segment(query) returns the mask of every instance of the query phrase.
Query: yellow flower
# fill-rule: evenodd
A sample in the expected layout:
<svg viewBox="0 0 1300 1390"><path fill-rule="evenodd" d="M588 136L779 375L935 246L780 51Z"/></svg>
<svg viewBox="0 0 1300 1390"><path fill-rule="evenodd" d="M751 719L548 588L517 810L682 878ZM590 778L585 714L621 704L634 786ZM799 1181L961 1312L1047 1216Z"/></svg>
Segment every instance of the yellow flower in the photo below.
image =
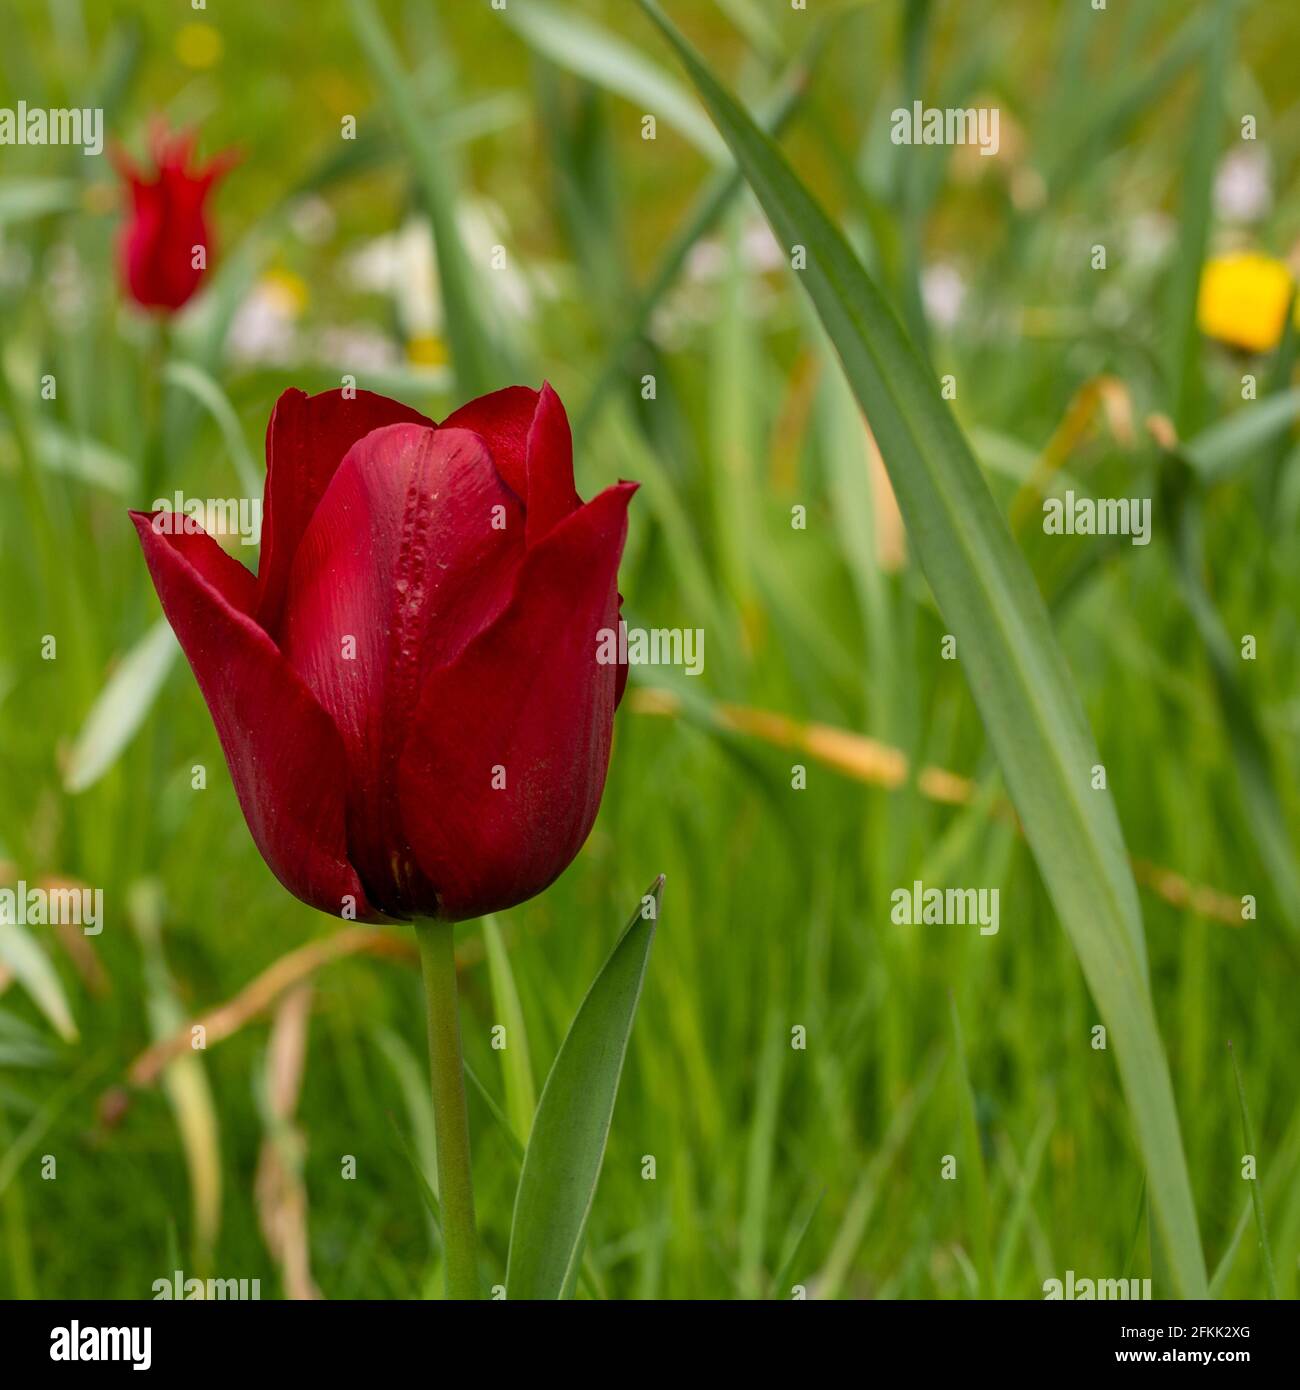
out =
<svg viewBox="0 0 1300 1390"><path fill-rule="evenodd" d="M1201 331L1208 336L1237 347L1256 352L1268 351L1277 345L1282 334L1286 310L1294 285L1292 273L1284 262L1256 252L1238 252L1209 259L1204 267L1198 297L1198 321Z"/></svg>
<svg viewBox="0 0 1300 1390"><path fill-rule="evenodd" d="M445 365L448 360L446 345L439 337L431 334L422 334L414 336L408 340L406 347L407 356L412 365L432 367Z"/></svg>
<svg viewBox="0 0 1300 1390"><path fill-rule="evenodd" d="M175 40L176 53L181 62L188 67L201 70L214 66L221 58L224 46L220 32L211 25L197 21L185 24L178 30Z"/></svg>
<svg viewBox="0 0 1300 1390"><path fill-rule="evenodd" d="M260 287L267 297L268 301L287 316L296 317L304 310L309 298L308 287L303 279L291 271L280 269L272 269L261 276Z"/></svg>

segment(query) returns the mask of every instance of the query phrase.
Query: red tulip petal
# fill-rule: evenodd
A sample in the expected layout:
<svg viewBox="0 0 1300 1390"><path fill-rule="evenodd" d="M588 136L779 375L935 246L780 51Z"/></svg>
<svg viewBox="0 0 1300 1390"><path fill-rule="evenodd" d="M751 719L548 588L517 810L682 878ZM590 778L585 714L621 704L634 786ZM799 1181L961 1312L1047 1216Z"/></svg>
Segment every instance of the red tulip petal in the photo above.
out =
<svg viewBox="0 0 1300 1390"><path fill-rule="evenodd" d="M620 659L616 668L616 684L615 705L616 709L621 705L626 689L629 673L629 665L626 660ZM618 614L619 644L618 648L621 658L624 651L625 642L624 637L626 625L622 615L622 608L623 598L620 592L618 596Z"/></svg>
<svg viewBox="0 0 1300 1390"><path fill-rule="evenodd" d="M167 540L180 557L205 582L214 588L229 605L241 614L251 615L256 599L256 577L194 521L181 513L157 511L149 513L129 512L137 527L147 526L153 535Z"/></svg>
<svg viewBox="0 0 1300 1390"><path fill-rule="evenodd" d="M338 731L263 630L239 606L254 595L230 568L243 569L207 535L159 535L148 513L132 513L153 581L165 613L191 665L214 722L241 807L256 845L273 873L292 894L325 912L340 916L349 897L360 920L378 919L348 858L345 833L346 760Z"/></svg>
<svg viewBox="0 0 1300 1390"><path fill-rule="evenodd" d="M362 390L348 400L339 389L312 396L293 388L282 394L273 412L267 431L267 476L258 582L261 593L257 620L273 635L278 633L283 602L294 555L321 498L350 447L374 429L397 423L433 424L427 418L399 402Z"/></svg>
<svg viewBox="0 0 1300 1390"><path fill-rule="evenodd" d="M473 431L484 439L497 471L522 502L526 504L528 489L527 453L528 436L537 407L538 393L528 387L512 386L477 398L460 407L442 422L442 428L457 428Z"/></svg>
<svg viewBox="0 0 1300 1390"><path fill-rule="evenodd" d="M526 538L530 548L543 538L560 521L583 505L574 488L572 438L569 423L562 403L548 383L543 383L527 440L526 459L527 463Z"/></svg>
<svg viewBox="0 0 1300 1390"><path fill-rule="evenodd" d="M510 596L524 541L523 507L497 474L481 437L465 430L398 424L371 432L350 450L327 489L298 547L286 598L281 648L340 731L350 764L349 837L353 858L373 896L391 910L432 911L431 892L405 847L396 789L398 760L426 672L456 658L467 643L500 614Z"/></svg>
<svg viewBox="0 0 1300 1390"><path fill-rule="evenodd" d="M626 534L626 509L636 485L620 482L565 519L524 556L508 608L458 659L427 677L400 765L398 788L405 833L428 880L436 886L440 913L453 921L510 906L540 892L567 866L586 838L598 810L609 758L617 668L597 662L598 631L617 624L616 572ZM505 769L505 788L492 786L497 768Z"/></svg>
<svg viewBox="0 0 1300 1390"><path fill-rule="evenodd" d="M517 385L475 399L457 410L443 422L443 428L464 428L483 436L498 472L527 507L527 544L531 547L565 517L583 504L574 489L571 429L562 404L549 383L544 383L541 393Z"/></svg>

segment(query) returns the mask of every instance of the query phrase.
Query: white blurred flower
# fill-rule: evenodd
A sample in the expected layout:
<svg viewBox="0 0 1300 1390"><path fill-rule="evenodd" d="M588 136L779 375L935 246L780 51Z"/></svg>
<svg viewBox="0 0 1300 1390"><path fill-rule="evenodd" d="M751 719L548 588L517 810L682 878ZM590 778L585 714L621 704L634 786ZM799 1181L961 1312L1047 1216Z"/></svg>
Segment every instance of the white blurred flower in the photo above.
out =
<svg viewBox="0 0 1300 1390"><path fill-rule="evenodd" d="M789 267L789 257L777 241L769 223L764 219L755 219L747 224L742 234L741 247L743 262L747 269L763 273Z"/></svg>
<svg viewBox="0 0 1300 1390"><path fill-rule="evenodd" d="M431 227L424 218L412 218L397 231L371 241L347 260L347 270L358 288L392 297L404 336L409 340L441 337L444 317L436 261L436 246ZM499 208L482 200L462 203L458 216L460 236L470 265L479 269L478 283L509 322L530 319L534 302L529 282L519 270ZM493 254L496 247L505 247L504 264L498 269L493 267Z"/></svg>
<svg viewBox="0 0 1300 1390"><path fill-rule="evenodd" d="M746 222L741 232L739 243L739 253L743 269L761 274L789 267L789 257L779 244L765 219L756 218ZM725 272L728 262L726 243L723 237L715 236L697 242L689 253L686 266L686 279L697 282L718 280Z"/></svg>
<svg viewBox="0 0 1300 1390"><path fill-rule="evenodd" d="M32 270L32 256L26 246L19 242L7 241L0 229L0 287L7 289L21 289L30 281Z"/></svg>
<svg viewBox="0 0 1300 1390"><path fill-rule="evenodd" d="M1151 211L1142 213L1132 219L1127 229L1128 241L1128 259L1136 267L1155 264L1162 260L1173 243L1175 231L1174 222L1167 214Z"/></svg>
<svg viewBox="0 0 1300 1390"><path fill-rule="evenodd" d="M76 329L84 320L88 306L89 286L83 263L75 246L70 241L61 241L50 247L45 259L45 276L46 298L53 320L64 330Z"/></svg>
<svg viewBox="0 0 1300 1390"><path fill-rule="evenodd" d="M313 335L315 360L353 374L392 370L401 364L401 357L396 344L386 335L369 324L326 326Z"/></svg>
<svg viewBox="0 0 1300 1390"><path fill-rule="evenodd" d="M397 231L372 240L346 260L346 270L353 284L361 290L386 295L394 301L399 321L406 336L413 337L436 334L441 326L441 306L438 293L432 236L427 221L413 218Z"/></svg>
<svg viewBox="0 0 1300 1390"><path fill-rule="evenodd" d="M227 346L232 360L238 363L284 365L298 356L296 321L305 302L306 290L299 278L286 273L272 272L262 277L237 308L230 327Z"/></svg>
<svg viewBox="0 0 1300 1390"><path fill-rule="evenodd" d="M336 220L334 212L328 201L318 195L305 195L294 202L289 212L289 223L295 234L306 244L319 245L329 240L335 230Z"/></svg>
<svg viewBox="0 0 1300 1390"><path fill-rule="evenodd" d="M966 293L966 283L957 269L948 263L938 263L925 267L921 276L921 293L926 315L940 329L948 331L954 328L960 316Z"/></svg>
<svg viewBox="0 0 1300 1390"><path fill-rule="evenodd" d="M1271 176L1267 156L1261 149L1234 149L1222 159L1216 172L1214 187L1214 203L1216 212L1223 220L1247 223L1257 221L1266 215L1272 204Z"/></svg>

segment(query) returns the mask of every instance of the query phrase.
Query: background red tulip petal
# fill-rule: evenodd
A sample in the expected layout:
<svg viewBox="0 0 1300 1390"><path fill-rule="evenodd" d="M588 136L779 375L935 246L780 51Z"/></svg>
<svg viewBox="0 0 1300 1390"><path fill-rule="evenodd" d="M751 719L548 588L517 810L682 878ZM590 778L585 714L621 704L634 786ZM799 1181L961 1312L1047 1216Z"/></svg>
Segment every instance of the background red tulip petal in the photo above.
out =
<svg viewBox="0 0 1300 1390"><path fill-rule="evenodd" d="M526 458L528 487L527 498L526 540L529 547L535 545L561 520L582 505L574 487L572 437L567 415L559 398L547 382L543 384L527 439Z"/></svg>
<svg viewBox="0 0 1300 1390"><path fill-rule="evenodd" d="M379 901L408 913L433 910L431 894L406 846L396 794L398 761L421 691L425 673L454 659L471 640L499 615L510 597L525 543L522 504L499 477L479 434L402 424L373 431L351 448L318 505L295 557L286 600L281 643L283 653L336 724L350 763L349 836L353 861ZM346 639L353 638L354 656L344 656Z"/></svg>
<svg viewBox="0 0 1300 1390"><path fill-rule="evenodd" d="M424 872L437 887L442 915L457 920L513 905L543 890L567 866L586 838L598 810L609 760L617 668L596 662L598 630L617 623L616 573L626 534L626 509L636 485L620 482L565 519L523 558L512 599L499 620L468 645L458 659L427 677L400 766L398 786L406 835ZM506 788L493 789L493 768L505 768Z"/></svg>
<svg viewBox="0 0 1300 1390"><path fill-rule="evenodd" d="M354 443L376 428L397 423L433 424L427 417L398 402L367 391L358 391L349 400L339 389L310 396L294 387L281 394L267 427L267 476L258 581L260 592L258 619L268 632L277 634L293 556L318 504L343 459Z"/></svg>
<svg viewBox="0 0 1300 1390"><path fill-rule="evenodd" d="M340 916L346 896L354 899L359 920L378 919L348 858L345 835L346 759L335 727L264 631L238 605L254 596L229 568L243 569L206 534L175 536L155 533L150 514L132 513L152 578L165 613L189 661L212 716L245 819L261 855L283 885L296 896L323 911Z"/></svg>

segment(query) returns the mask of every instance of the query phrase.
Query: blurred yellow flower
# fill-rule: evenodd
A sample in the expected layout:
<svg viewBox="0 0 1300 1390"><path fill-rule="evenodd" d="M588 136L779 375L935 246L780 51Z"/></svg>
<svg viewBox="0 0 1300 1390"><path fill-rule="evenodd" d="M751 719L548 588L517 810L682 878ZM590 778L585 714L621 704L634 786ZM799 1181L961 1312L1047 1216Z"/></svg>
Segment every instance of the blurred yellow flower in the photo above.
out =
<svg viewBox="0 0 1300 1390"><path fill-rule="evenodd" d="M274 269L265 273L261 278L259 287L277 310L290 317L297 317L306 306L309 296L307 284L300 276L288 270Z"/></svg>
<svg viewBox="0 0 1300 1390"><path fill-rule="evenodd" d="M406 349L408 360L412 365L431 367L445 365L448 359L446 346L442 339L432 334L422 334L411 337L407 342Z"/></svg>
<svg viewBox="0 0 1300 1390"><path fill-rule="evenodd" d="M1281 338L1286 310L1294 285L1293 273L1284 262L1257 252L1237 252L1212 258L1204 265L1198 297L1198 321L1202 332L1208 336L1246 350L1260 352L1274 348Z"/></svg>
<svg viewBox="0 0 1300 1390"><path fill-rule="evenodd" d="M200 22L191 22L182 26L176 34L175 49L178 57L185 66L195 69L205 69L214 66L221 58L224 45L219 31L211 25Z"/></svg>

